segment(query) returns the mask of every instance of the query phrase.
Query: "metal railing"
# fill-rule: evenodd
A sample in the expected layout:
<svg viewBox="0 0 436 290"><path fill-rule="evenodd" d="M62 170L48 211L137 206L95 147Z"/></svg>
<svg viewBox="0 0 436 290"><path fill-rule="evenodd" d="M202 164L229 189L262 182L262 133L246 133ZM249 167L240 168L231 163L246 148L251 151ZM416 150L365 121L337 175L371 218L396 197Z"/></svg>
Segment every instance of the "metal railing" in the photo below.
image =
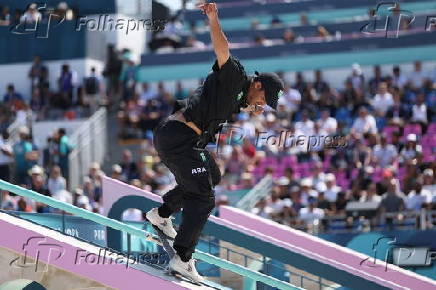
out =
<svg viewBox="0 0 436 290"><path fill-rule="evenodd" d="M436 227L436 210L429 210L424 208L418 211L408 210L397 212L376 213L374 210L374 216L370 218L363 215L349 215L343 214L327 215L319 219L312 223L307 223L296 217L291 218L287 220L272 219L273 221L291 226L293 228L315 234L325 233L330 234L375 231L389 229L396 229L400 230L415 229L424 230ZM347 217L354 217L351 224L347 222Z"/></svg>
<svg viewBox="0 0 436 290"><path fill-rule="evenodd" d="M125 232L129 234L144 238L145 237L151 234L145 231L126 224L86 210L60 201L47 196L42 195L34 191L26 189L0 179L0 189L8 191L18 195L32 199L36 201L69 213L95 222L108 227ZM194 258L217 266L224 269L265 284L280 289L302 289L291 284L269 276L246 268L242 266L226 261L204 252L196 251L193 255Z"/></svg>
<svg viewBox="0 0 436 290"><path fill-rule="evenodd" d="M263 198L264 198L270 194L270 190L272 186L272 178L270 175L266 175L263 179L254 186L252 190L250 190L236 205L236 207L246 211L250 211L257 203L259 201Z"/></svg>
<svg viewBox="0 0 436 290"><path fill-rule="evenodd" d="M69 189L73 190L80 185L91 163L94 162L102 163L106 154L107 146L107 115L106 108L101 108L85 122L71 135L70 140L71 143L74 147L73 151L69 154Z"/></svg>
<svg viewBox="0 0 436 290"><path fill-rule="evenodd" d="M7 131L9 135L9 139L10 141L15 142L19 140L19 131L20 127L25 126L29 128L30 130L32 127L32 112L27 110L24 122L23 120L15 119L13 123L10 124L7 130Z"/></svg>

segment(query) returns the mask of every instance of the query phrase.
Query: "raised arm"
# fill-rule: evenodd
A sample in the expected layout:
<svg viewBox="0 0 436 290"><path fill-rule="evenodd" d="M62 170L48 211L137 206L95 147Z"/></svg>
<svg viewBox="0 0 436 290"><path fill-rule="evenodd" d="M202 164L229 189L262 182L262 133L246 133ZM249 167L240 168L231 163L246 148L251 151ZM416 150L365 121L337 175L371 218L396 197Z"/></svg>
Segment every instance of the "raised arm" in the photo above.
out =
<svg viewBox="0 0 436 290"><path fill-rule="evenodd" d="M210 32L211 38L214 48L215 53L217 57L219 67L226 63L230 55L228 41L221 28L219 21L217 8L215 3L206 3L198 6L203 12L203 14L206 14L209 20Z"/></svg>

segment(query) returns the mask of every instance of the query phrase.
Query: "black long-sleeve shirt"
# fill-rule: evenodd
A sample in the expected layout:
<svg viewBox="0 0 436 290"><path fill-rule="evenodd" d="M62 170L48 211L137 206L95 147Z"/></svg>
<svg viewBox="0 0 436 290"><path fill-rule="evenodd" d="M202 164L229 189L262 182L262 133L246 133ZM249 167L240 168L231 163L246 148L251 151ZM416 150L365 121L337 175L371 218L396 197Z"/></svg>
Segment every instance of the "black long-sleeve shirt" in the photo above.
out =
<svg viewBox="0 0 436 290"><path fill-rule="evenodd" d="M202 85L196 89L194 93L187 99L186 105L186 109L183 114L187 122L192 121L207 136L205 142L215 142L215 134L220 130L220 124L231 120L232 115L239 112L245 101L245 97L248 89L248 77L243 67L235 57L230 56L226 63L219 68L217 60L212 67L212 70L207 77Z"/></svg>

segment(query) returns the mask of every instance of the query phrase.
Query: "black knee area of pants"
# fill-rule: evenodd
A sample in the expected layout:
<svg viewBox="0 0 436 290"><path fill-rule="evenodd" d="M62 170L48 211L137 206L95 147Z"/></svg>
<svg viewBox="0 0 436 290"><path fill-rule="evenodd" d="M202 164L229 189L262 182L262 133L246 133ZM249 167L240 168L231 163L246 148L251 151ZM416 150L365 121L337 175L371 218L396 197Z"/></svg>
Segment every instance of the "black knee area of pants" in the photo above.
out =
<svg viewBox="0 0 436 290"><path fill-rule="evenodd" d="M171 208L165 203L163 203L158 209L158 213L160 217L165 218L169 218L171 216L172 212Z"/></svg>
<svg viewBox="0 0 436 290"><path fill-rule="evenodd" d="M180 257L183 262L187 262L191 259L192 255L192 253L189 249L189 248L178 245L174 245L174 248L177 253Z"/></svg>

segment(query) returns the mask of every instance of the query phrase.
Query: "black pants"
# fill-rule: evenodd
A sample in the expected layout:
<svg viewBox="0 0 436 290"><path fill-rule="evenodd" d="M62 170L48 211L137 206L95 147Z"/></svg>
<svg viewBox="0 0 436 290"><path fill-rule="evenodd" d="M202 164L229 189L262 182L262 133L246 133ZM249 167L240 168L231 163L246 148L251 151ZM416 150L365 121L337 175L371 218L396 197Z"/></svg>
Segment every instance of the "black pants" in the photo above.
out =
<svg viewBox="0 0 436 290"><path fill-rule="evenodd" d="M182 216L182 221L173 246L183 261L187 261L191 258L199 239L202 230L209 216L215 205L214 186L220 182L221 178L221 173L214 159L207 150L195 147L199 137L194 130L182 122L175 120L163 119L153 130L154 135L153 142L157 152L162 161L169 169L174 174L177 184L174 188L166 193L163 197L164 203L159 209L159 214L163 217L168 217L173 213L180 211L183 207Z"/></svg>
<svg viewBox="0 0 436 290"><path fill-rule="evenodd" d="M10 182L10 168L9 164L1 164L0 167L0 179L2 179L8 182Z"/></svg>

